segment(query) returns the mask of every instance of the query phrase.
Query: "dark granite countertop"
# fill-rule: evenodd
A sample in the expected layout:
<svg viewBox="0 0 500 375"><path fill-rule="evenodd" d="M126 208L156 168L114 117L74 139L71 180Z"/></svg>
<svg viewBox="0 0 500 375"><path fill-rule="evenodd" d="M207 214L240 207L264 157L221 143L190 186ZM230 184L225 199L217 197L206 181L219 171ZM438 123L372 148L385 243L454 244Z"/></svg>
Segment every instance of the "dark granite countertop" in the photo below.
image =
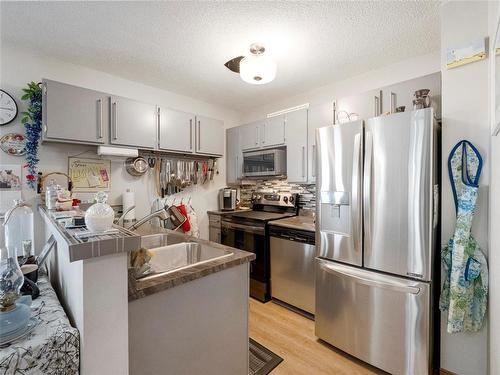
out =
<svg viewBox="0 0 500 375"><path fill-rule="evenodd" d="M313 216L304 216L298 215L300 216L296 216L285 218L286 219L275 220L269 223L270 225L284 227L294 229L302 230L310 232L315 232L315 225Z"/></svg>
<svg viewBox="0 0 500 375"><path fill-rule="evenodd" d="M255 254L226 246L206 240L200 239L162 228L158 228L144 225L135 232L143 236L160 233L166 233L179 239L179 242L195 242L217 248L230 251L233 255L185 268L147 277L143 279L137 279L134 277L133 270L129 268L128 277L129 282L128 295L129 302L135 300L157 293L182 284L192 281L223 270L249 262L255 259Z"/></svg>

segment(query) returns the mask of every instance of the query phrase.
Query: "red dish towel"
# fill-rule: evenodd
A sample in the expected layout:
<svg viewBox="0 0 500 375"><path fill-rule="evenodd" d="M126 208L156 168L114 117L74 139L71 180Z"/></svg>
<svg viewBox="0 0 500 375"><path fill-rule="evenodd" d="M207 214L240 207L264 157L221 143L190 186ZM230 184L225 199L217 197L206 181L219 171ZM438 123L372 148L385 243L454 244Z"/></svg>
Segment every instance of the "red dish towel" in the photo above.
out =
<svg viewBox="0 0 500 375"><path fill-rule="evenodd" d="M182 225L181 227L184 232L189 232L191 228L190 221L189 223L189 218L187 212L186 206L182 204L178 206L177 207L181 213L186 219L186 220Z"/></svg>

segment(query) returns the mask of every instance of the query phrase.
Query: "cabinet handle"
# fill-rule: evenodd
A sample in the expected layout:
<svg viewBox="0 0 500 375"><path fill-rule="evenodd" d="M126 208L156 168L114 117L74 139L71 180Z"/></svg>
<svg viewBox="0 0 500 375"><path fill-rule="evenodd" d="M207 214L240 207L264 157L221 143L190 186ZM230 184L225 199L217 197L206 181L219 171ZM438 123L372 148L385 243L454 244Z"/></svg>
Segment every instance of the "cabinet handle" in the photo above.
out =
<svg viewBox="0 0 500 375"><path fill-rule="evenodd" d="M238 167L239 161L238 163L239 158L237 154L236 156L236 160L235 171L235 180L238 180L239 176L238 175Z"/></svg>
<svg viewBox="0 0 500 375"><path fill-rule="evenodd" d="M256 132L255 137L255 145L258 145L259 132L258 131L258 126L256 126L255 129Z"/></svg>
<svg viewBox="0 0 500 375"><path fill-rule="evenodd" d="M189 120L190 124L190 149L191 151L193 147L192 142L192 119Z"/></svg>
<svg viewBox="0 0 500 375"><path fill-rule="evenodd" d="M198 151L202 150L201 149L201 123L199 119L198 121Z"/></svg>
<svg viewBox="0 0 500 375"><path fill-rule="evenodd" d="M113 130L113 139L116 140L118 139L117 119L117 103L115 102L112 103Z"/></svg>
<svg viewBox="0 0 500 375"><path fill-rule="evenodd" d="M396 103L396 93L391 92L390 97L390 110L391 114L394 113L395 113Z"/></svg>
<svg viewBox="0 0 500 375"><path fill-rule="evenodd" d="M302 146L302 177L305 177L305 146Z"/></svg>
<svg viewBox="0 0 500 375"><path fill-rule="evenodd" d="M97 102L98 107L97 108L98 114L97 121L98 119L97 128L97 133L98 139L101 139L103 137L102 132L102 99L98 99Z"/></svg>
<svg viewBox="0 0 500 375"><path fill-rule="evenodd" d="M315 150L316 146L314 145L312 145L312 177L316 177L316 155Z"/></svg>
<svg viewBox="0 0 500 375"><path fill-rule="evenodd" d="M378 96L375 96L374 99L374 116L379 116L379 106L380 100Z"/></svg>
<svg viewBox="0 0 500 375"><path fill-rule="evenodd" d="M160 107L157 107L156 115L157 113L156 121L157 121L156 126L157 132L156 130L157 142L157 147L160 148L161 148L160 142L161 136L161 111Z"/></svg>

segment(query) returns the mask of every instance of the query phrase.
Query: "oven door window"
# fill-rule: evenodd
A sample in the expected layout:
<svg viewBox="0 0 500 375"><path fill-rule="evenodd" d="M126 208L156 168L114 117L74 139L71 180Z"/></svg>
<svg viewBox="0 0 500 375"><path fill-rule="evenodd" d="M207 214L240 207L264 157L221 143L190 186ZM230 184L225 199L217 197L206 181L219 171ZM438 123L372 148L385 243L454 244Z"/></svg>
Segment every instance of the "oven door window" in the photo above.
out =
<svg viewBox="0 0 500 375"><path fill-rule="evenodd" d="M257 173L255 174L266 173L271 173L275 172L275 153L264 153L266 154L248 155L244 155L244 173L248 174Z"/></svg>
<svg viewBox="0 0 500 375"><path fill-rule="evenodd" d="M241 229L237 229L227 228L223 226L221 236L222 244L242 250L254 253L256 255L256 259L250 263L250 275L253 279L264 282L266 281L266 258L265 260L266 252L266 235L247 232Z"/></svg>

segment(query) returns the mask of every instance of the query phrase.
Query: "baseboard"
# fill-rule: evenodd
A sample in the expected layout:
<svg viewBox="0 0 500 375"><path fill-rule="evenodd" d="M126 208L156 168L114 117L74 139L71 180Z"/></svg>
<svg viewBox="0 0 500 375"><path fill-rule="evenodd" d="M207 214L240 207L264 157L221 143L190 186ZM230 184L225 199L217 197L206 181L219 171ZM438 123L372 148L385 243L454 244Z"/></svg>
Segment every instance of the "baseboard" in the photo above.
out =
<svg viewBox="0 0 500 375"><path fill-rule="evenodd" d="M440 375L459 375L455 373L441 368L439 372Z"/></svg>

